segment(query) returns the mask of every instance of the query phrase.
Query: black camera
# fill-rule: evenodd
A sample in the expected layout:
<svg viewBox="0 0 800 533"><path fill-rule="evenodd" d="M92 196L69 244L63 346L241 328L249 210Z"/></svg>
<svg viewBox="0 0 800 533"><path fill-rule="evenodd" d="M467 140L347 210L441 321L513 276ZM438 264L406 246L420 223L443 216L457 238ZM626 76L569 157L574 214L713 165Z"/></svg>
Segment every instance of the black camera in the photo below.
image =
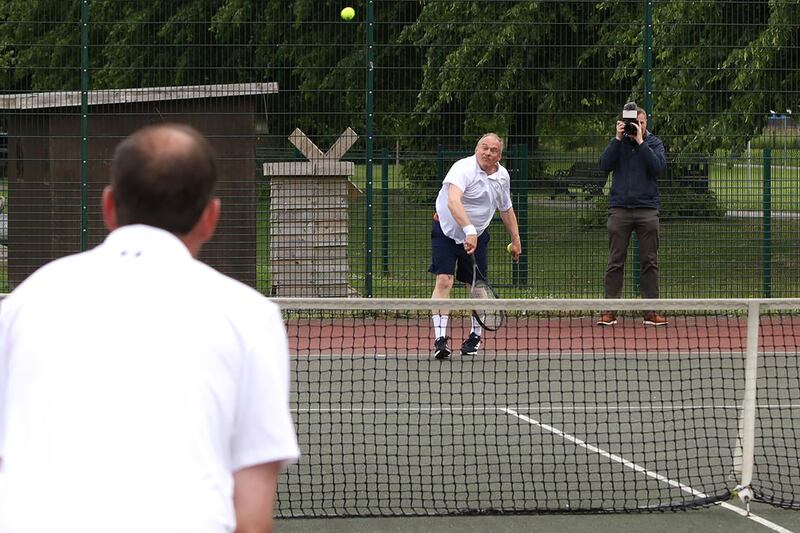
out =
<svg viewBox="0 0 800 533"><path fill-rule="evenodd" d="M622 120L624 124L624 135L636 136L639 123L638 122L638 117L637 104L634 102L629 102L624 105L622 113Z"/></svg>

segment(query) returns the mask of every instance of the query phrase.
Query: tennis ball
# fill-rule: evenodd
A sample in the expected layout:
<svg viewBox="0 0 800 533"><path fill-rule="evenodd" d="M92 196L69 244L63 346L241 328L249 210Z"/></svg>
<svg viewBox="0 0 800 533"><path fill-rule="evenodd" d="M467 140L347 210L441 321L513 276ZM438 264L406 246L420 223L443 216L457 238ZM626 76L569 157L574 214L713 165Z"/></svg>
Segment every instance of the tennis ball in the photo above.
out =
<svg viewBox="0 0 800 533"><path fill-rule="evenodd" d="M348 21L352 20L354 18L355 14L355 10L351 7L346 7L341 10L340 15L343 20Z"/></svg>
<svg viewBox="0 0 800 533"><path fill-rule="evenodd" d="M506 248L507 251L510 255L512 252L512 243L509 243Z"/></svg>

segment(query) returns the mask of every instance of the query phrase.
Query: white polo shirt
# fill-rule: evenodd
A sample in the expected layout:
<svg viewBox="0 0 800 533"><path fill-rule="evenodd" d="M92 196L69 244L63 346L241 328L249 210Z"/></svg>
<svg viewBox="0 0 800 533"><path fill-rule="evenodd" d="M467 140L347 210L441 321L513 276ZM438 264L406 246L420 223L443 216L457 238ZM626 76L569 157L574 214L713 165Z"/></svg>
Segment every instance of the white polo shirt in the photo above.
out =
<svg viewBox="0 0 800 533"><path fill-rule="evenodd" d="M443 233L458 243L464 243L465 235L462 228L454 219L448 207L449 191L449 186L455 186L463 191L462 202L469 220L475 227L479 236L489 226L494 215L497 210L506 211L512 207L510 187L510 177L507 171L503 166L498 164L498 171L488 176L479 165L476 156L472 155L456 162L450 169L444 180L436 201L436 210Z"/></svg>
<svg viewBox="0 0 800 533"><path fill-rule="evenodd" d="M185 246L173 234L147 226L126 226L111 233L105 242L91 251L57 260L36 271L0 305L0 532L149 532L231 532L236 521L232 501L232 472L255 464L297 460L299 452L289 408L289 374L287 340L279 309L257 292L192 258Z"/></svg>

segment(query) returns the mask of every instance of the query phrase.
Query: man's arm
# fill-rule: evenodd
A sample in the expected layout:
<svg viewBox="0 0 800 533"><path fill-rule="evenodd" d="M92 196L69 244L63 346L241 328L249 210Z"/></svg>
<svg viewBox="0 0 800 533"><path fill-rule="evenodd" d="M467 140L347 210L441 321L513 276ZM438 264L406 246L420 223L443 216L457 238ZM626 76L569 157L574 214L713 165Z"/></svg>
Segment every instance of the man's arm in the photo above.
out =
<svg viewBox="0 0 800 533"><path fill-rule="evenodd" d="M660 139L654 137L653 146L650 146L646 143L639 147L642 148L646 148L643 152L645 162L648 168L648 174L654 177L662 175L666 168L666 162L665 151L663 143Z"/></svg>
<svg viewBox="0 0 800 533"><path fill-rule="evenodd" d="M511 238L511 253L513 261L517 261L522 253L522 247L518 227L517 219L513 208L509 208L508 210L500 212L501 218Z"/></svg>
<svg viewBox="0 0 800 533"><path fill-rule="evenodd" d="M615 127L615 137L611 139L611 140L601 156L599 164L602 171L609 172L615 169L621 148L624 129L624 123L621 121L617 121Z"/></svg>
<svg viewBox="0 0 800 533"><path fill-rule="evenodd" d="M238 387L235 422L230 438L231 458L230 463L233 474L233 502L237 524L236 533L269 533L272 529L278 479L282 467L296 460L299 454L289 403L290 378L288 340L279 308L259 295L251 294L248 289L247 298L242 299L237 317L242 337L247 339L247 348L243 355Z"/></svg>
<svg viewBox="0 0 800 533"><path fill-rule="evenodd" d="M274 507L278 478L283 463L278 461L269 463L256 465L238 470L233 474L234 484L234 507L237 525L234 533L270 533L273 529L273 521Z"/></svg>
<svg viewBox="0 0 800 533"><path fill-rule="evenodd" d="M8 387L8 377L7 373L8 363L8 359L6 339L10 336L10 328L6 327L7 322L3 319L5 318L2 312L2 306L0 306L0 469L2 471L4 450L6 417L5 413L6 405L6 391Z"/></svg>
<svg viewBox="0 0 800 533"><path fill-rule="evenodd" d="M448 207L456 223L463 228L472 225L462 204L463 191L459 188L451 183L448 187ZM474 253L477 246L477 232L466 235L464 246L468 254Z"/></svg>

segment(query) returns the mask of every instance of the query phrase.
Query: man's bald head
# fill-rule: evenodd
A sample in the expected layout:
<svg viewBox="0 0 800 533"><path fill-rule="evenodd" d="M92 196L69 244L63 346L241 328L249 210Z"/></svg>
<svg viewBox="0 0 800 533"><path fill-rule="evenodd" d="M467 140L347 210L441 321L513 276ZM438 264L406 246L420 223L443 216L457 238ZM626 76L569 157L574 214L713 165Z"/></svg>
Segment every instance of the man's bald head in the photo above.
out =
<svg viewBox="0 0 800 533"><path fill-rule="evenodd" d="M204 137L191 127L173 124L159 124L138 130L119 144L114 153L111 169L111 188L116 207L117 225L144 224L163 229L178 235L187 234L194 226L208 203L212 199L217 178L215 157L212 149Z"/></svg>

